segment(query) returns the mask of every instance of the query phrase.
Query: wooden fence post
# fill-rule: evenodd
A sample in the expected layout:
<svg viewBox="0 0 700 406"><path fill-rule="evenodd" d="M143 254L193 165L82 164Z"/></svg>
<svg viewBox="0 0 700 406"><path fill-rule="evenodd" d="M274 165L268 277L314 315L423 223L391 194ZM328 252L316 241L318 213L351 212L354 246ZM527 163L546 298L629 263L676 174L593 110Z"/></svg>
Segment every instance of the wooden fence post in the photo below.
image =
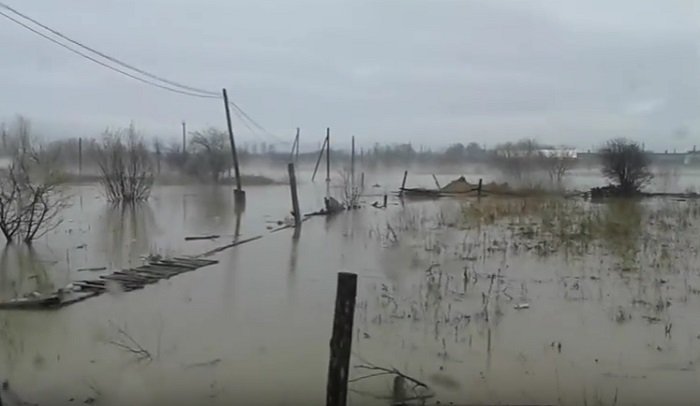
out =
<svg viewBox="0 0 700 406"><path fill-rule="evenodd" d="M403 194L404 191L405 185L407 179L407 175L408 171L406 170L404 173L401 187L400 194Z"/></svg>
<svg viewBox="0 0 700 406"><path fill-rule="evenodd" d="M477 192L478 197L481 197L482 193L482 178L480 178L479 181L478 185Z"/></svg>
<svg viewBox="0 0 700 406"><path fill-rule="evenodd" d="M357 285L357 274L340 272L337 279L337 288L332 337L330 343L330 356L328 373L326 406L345 406L347 402L347 388L349 372L355 304Z"/></svg>
<svg viewBox="0 0 700 406"><path fill-rule="evenodd" d="M299 227L301 223L301 215L299 207L298 197L297 190L297 183L296 181L294 164L290 162L288 165L288 171L291 193L292 205L295 223L295 227Z"/></svg>

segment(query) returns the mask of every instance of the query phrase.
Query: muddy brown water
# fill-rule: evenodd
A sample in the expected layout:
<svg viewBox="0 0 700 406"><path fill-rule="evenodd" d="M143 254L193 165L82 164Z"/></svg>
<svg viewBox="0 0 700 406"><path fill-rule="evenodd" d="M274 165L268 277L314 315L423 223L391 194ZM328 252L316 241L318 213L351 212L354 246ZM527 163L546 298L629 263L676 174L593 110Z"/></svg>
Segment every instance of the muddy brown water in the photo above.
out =
<svg viewBox="0 0 700 406"><path fill-rule="evenodd" d="M337 271L350 271L360 274L352 365L368 363L397 369L429 385L435 396L427 404L598 404L613 405L696 404L700 391L697 364L700 360L700 286L696 243L669 243L672 262L652 267L654 239L637 270L622 272L620 258L604 245L577 256L562 251L540 256L532 250L498 247L515 240L505 226L458 226L463 202L451 200L393 203L386 212L369 207L332 218L314 218L304 223L298 241L289 230L270 234L268 226L289 214L288 186L248 187L246 209L237 217L230 188L157 186L149 203L129 210L108 207L95 185L72 188L73 203L60 227L29 248L7 247L0 258L0 293L5 298L36 290L49 291L77 279L94 278L101 273L77 269L95 267L117 268L138 265L145 254L177 255L199 253L231 241L230 235L215 241L184 242L185 235L233 234L238 223L242 237L265 235L259 240L215 255L219 263L130 293L113 292L57 311L0 311L0 375L23 400L43 405L82 403L93 398L98 405L147 404L323 404ZM351 382L350 404L391 404L392 378L384 376ZM307 183L300 186L303 212L319 209L326 187ZM143 361L114 343L128 342L118 329L127 332L153 359ZM380 195L401 177L378 177ZM433 180L426 173L412 178L428 187ZM674 202L673 210L681 210L685 202ZM353 369L351 379L367 373ZM683 236L697 232L690 226ZM386 228L390 223L396 238Z"/></svg>

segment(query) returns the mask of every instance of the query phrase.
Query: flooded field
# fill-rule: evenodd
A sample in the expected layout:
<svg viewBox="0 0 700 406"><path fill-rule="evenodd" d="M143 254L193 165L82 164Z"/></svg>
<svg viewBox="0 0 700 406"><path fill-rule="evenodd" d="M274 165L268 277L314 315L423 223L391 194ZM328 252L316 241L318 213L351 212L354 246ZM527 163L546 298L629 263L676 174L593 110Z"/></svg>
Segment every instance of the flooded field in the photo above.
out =
<svg viewBox="0 0 700 406"><path fill-rule="evenodd" d="M394 375L377 374L373 367L394 368L409 377L403 398L421 398L408 404L499 404L632 405L697 404L700 354L700 271L698 235L700 203L690 200L654 199L593 203L579 199L494 197L411 201L391 197L386 211L368 205L399 185L400 174L367 175L363 208L331 217L314 217L303 223L300 239L292 239L292 230L271 231L291 210L288 185L248 187L246 209L236 211L230 186L157 186L148 204L125 208L109 206L96 185L75 187L63 224L29 248L9 245L0 255L0 294L4 300L34 291L50 292L75 280L93 278L109 270L139 265L147 255L177 256L197 254L230 242L238 231L241 238L263 235L261 239L215 254L218 263L129 293L115 291L56 311L0 311L0 377L9 381L12 393L35 404L245 404L249 405L324 404L337 271L350 271L359 275L352 364L350 405L389 405L395 396ZM327 190L324 182L300 184L301 207L305 213L319 209ZM577 188L601 184L600 178L582 175L574 178ZM432 186L431 174L409 175L411 185ZM185 241L186 236L220 234L217 240ZM694 177L681 177L673 188L691 188ZM454 174L442 174L439 179L449 181Z"/></svg>

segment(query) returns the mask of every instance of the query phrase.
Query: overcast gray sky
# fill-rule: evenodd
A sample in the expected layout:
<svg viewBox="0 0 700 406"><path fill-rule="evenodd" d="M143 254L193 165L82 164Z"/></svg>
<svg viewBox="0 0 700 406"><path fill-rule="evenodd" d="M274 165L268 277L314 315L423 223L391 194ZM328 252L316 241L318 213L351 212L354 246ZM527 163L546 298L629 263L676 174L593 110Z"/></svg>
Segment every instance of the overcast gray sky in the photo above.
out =
<svg viewBox="0 0 700 406"><path fill-rule="evenodd" d="M278 0L0 0L54 28L125 61L174 80L217 91L226 86L232 98L270 132L290 140L299 125L306 142L320 139L327 125L339 140L355 135L361 144L404 142L436 146L473 141L488 144L524 137L587 148L615 136L633 137L656 149L688 148L700 140L700 0L623 0L475 1L407 0L385 1ZM145 133L176 139L184 118L192 129L212 125L225 127L222 103L182 96L143 85L79 57L0 17L0 119L8 121L17 113L27 115L45 136L95 135L108 126L126 126L132 119ZM242 141L272 139L252 132L236 122Z"/></svg>

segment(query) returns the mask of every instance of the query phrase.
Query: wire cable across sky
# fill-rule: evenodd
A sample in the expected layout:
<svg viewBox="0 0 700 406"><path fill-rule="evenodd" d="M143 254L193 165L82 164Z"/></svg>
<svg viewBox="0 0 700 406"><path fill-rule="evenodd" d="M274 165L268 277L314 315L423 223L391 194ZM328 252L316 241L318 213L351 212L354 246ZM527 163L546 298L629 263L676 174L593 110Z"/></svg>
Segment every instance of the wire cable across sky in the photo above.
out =
<svg viewBox="0 0 700 406"><path fill-rule="evenodd" d="M0 7L36 26L36 28L0 10L0 16L4 17L10 21L71 52L101 66L142 83L175 93L193 97L215 99L222 100L222 95L218 92L195 87L171 80L147 71L93 48L54 29L0 1ZM233 101L228 102L241 121L252 133L256 132L251 125L268 136L280 142L287 142L268 131ZM75 48L69 44L73 44L81 49ZM56 37L68 42L68 44L58 39ZM42 29L48 32L41 32Z"/></svg>

